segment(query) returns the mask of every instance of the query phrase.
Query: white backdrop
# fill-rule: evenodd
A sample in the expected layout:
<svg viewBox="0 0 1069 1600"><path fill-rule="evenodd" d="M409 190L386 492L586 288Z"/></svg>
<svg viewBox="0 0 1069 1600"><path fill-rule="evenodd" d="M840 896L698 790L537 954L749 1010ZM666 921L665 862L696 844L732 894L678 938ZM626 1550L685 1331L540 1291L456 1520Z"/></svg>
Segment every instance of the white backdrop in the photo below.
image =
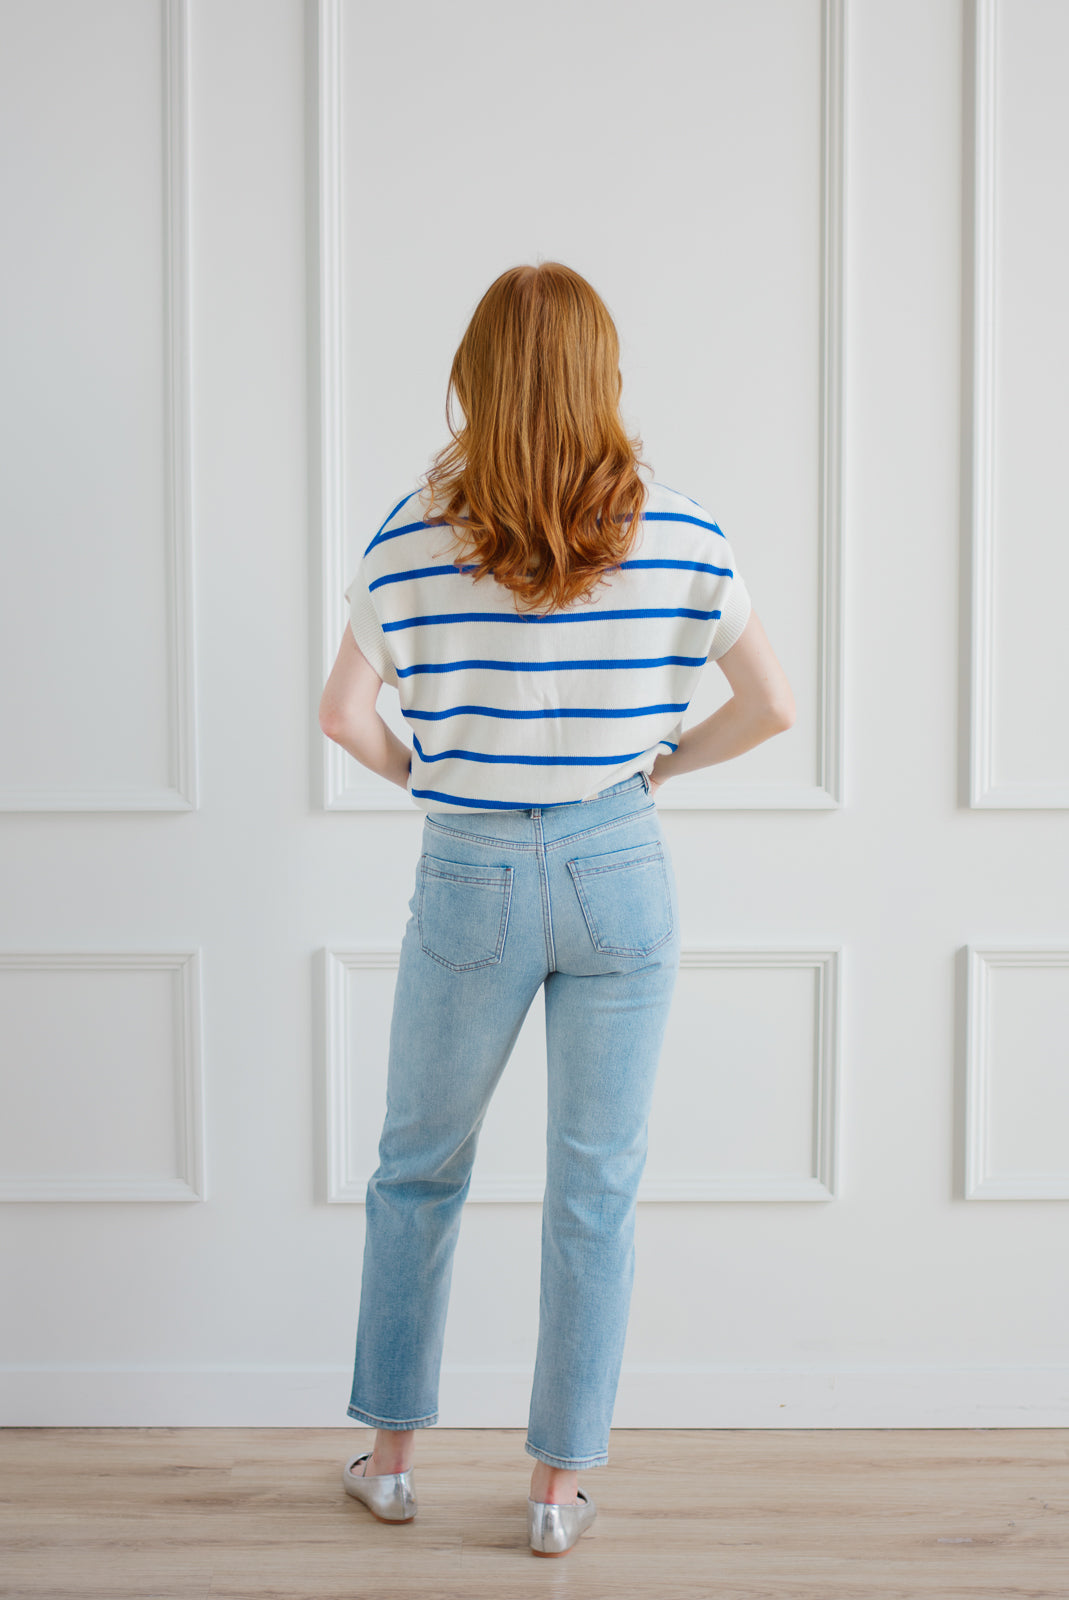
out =
<svg viewBox="0 0 1069 1600"><path fill-rule="evenodd" d="M2 439L0 1025L1 1422L57 1425L345 1425L358 1302L365 1185L376 1157L394 976L421 833L410 801L322 738L317 702L347 621L342 590L368 540L444 443L448 365L476 301L514 263L560 258L603 293L621 332L625 416L657 478L706 504L727 534L798 703L792 729L731 764L670 782L657 798L679 881L684 953L640 1190L635 1296L614 1423L657 1427L1065 1426L1069 1420L1065 1202L1069 1197L1069 737L1061 458L1069 421L1065 156L1069 12L1054 0L753 0L432 3L272 0L5 0L0 17ZM537 1002L487 1118L457 1252L440 1399L443 1426L524 1426L536 1343L546 1075ZM686 722L708 716L729 691L711 666ZM404 738L395 690L383 689L379 710Z"/></svg>

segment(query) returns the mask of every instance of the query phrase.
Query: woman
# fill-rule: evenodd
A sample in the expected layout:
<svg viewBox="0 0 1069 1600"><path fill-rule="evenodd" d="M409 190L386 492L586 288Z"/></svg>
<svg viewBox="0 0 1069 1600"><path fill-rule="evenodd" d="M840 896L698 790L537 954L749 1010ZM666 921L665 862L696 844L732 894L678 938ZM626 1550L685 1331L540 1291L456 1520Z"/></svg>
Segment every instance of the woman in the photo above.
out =
<svg viewBox="0 0 1069 1600"><path fill-rule="evenodd" d="M445 411L453 443L437 455L421 487L395 505L369 546L347 591L351 618L319 708L322 730L368 768L407 789L425 821L396 984L379 1164L368 1185L362 1286L349 1416L376 1429L374 1449L345 1464L344 1487L383 1520L408 1521L415 1512L411 1475L416 1431L438 1421L438 1379L454 1249L484 1113L534 997L545 986L548 1077L547 1178L543 1204L540 1323L525 1451L535 1458L528 1502L529 1545L538 1555L564 1554L597 1514L577 1474L605 1462L633 1283L635 1206L657 1064L680 961L675 874L652 795L670 777L738 756L794 722L793 694L755 614L727 538L698 503L639 474L641 440L627 437L620 418L619 338L606 306L584 278L556 261L506 270L483 295L454 357ZM716 659L735 695L706 721L682 733L682 720L705 662ZM413 742L409 751L374 710L383 681L397 687ZM466 420L457 434L448 413L454 390Z"/></svg>

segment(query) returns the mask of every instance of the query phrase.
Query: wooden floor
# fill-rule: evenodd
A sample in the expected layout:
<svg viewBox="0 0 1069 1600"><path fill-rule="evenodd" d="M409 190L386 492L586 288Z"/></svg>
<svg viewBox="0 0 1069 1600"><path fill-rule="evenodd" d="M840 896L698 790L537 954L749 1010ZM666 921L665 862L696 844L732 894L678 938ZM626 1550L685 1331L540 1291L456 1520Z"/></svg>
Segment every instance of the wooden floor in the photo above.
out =
<svg viewBox="0 0 1069 1600"><path fill-rule="evenodd" d="M99 1596L100 1600L204 1600L222 1596L266 1600L502 1600L581 1596L609 1600L770 1600L915 1600L1069 1596L1069 1429L971 1430L613 1430L609 1465L579 1474L600 1509L595 1525L560 1559L538 1559L527 1548L526 1501L533 1459L523 1452L524 1430L422 1429L412 1478L420 1509L411 1524L386 1526L342 1490L341 1465L373 1442L373 1432L355 1425L333 1429L0 1429L0 1596L8 1600Z"/></svg>

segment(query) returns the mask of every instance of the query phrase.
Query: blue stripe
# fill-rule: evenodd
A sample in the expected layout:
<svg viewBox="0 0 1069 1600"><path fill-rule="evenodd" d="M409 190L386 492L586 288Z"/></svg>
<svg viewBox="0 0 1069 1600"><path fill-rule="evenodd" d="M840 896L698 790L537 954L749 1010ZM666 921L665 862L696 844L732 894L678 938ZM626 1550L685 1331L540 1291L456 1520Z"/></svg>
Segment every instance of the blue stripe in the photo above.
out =
<svg viewBox="0 0 1069 1600"><path fill-rule="evenodd" d="M421 528L440 528L449 525L416 521L386 532L387 525L406 503L421 492L417 489L398 502L365 550L365 556L379 543L414 531ZM716 523L683 513L643 511L640 515L645 521L675 521L693 524L715 532L722 537L726 537Z"/></svg>
<svg viewBox="0 0 1069 1600"><path fill-rule="evenodd" d="M425 527L432 526L421 521L417 521L386 531L380 530L365 551L365 555L378 544Z"/></svg>
<svg viewBox="0 0 1069 1600"><path fill-rule="evenodd" d="M507 802L461 796L431 789L413 788L409 791L414 798L426 798L478 810L517 809L531 809L536 805L542 810L575 803L571 801L557 802ZM658 742L667 745L673 751L678 747L666 739Z"/></svg>
<svg viewBox="0 0 1069 1600"><path fill-rule="evenodd" d="M551 717L570 717L597 718L639 716L665 712L686 712L689 702L658 704L625 709L587 708L571 708L526 710L513 710L475 705L459 705L440 711L402 710L405 719L438 720L457 715L472 714L511 719L535 719Z"/></svg>
<svg viewBox="0 0 1069 1600"><path fill-rule="evenodd" d="M635 569L680 569L707 572L714 575L734 577L733 569L721 567L701 562L666 558L627 560L608 571ZM433 576L454 576L475 571L478 563L469 563L458 568L452 564L435 566L420 567L387 574L375 579L368 584L369 592L388 584Z"/></svg>
<svg viewBox="0 0 1069 1600"><path fill-rule="evenodd" d="M721 567L709 563L669 558L641 558L633 560L626 560L619 565L624 569L671 568L709 572L715 575L734 576L733 569Z"/></svg>
<svg viewBox="0 0 1069 1600"><path fill-rule="evenodd" d="M457 575L461 572L467 572L474 569L475 563L459 568L451 565L430 566L404 570L399 572L387 574L368 583L369 592L386 584L424 577L442 575Z"/></svg>
<svg viewBox="0 0 1069 1600"><path fill-rule="evenodd" d="M531 802L518 803L484 799L473 799L430 789L412 788L409 792L415 797L432 799L455 805L463 806L482 811L502 809L529 809L535 803ZM547 804L543 802L540 809L548 809Z"/></svg>
<svg viewBox="0 0 1069 1600"><path fill-rule="evenodd" d="M645 512L644 516L646 521L676 521L690 523L714 531L722 537L726 537L716 523L682 513L664 512Z"/></svg>
<svg viewBox="0 0 1069 1600"><path fill-rule="evenodd" d="M707 657L689 657L678 654L656 658L615 660L585 660L534 662L480 659L476 658L436 664L422 664L396 669L399 679L425 672L448 672L473 668L509 671L546 671L599 669L610 670L653 667L671 664L702 666L706 664Z"/></svg>
<svg viewBox="0 0 1069 1600"><path fill-rule="evenodd" d="M717 609L707 611L688 608L636 608L593 611L545 616L525 616L508 613L466 612L437 614L405 618L381 624L385 633L413 627L466 622L484 622L530 624L584 623L588 621L682 617L705 621L719 619L722 613Z"/></svg>
<svg viewBox="0 0 1069 1600"><path fill-rule="evenodd" d="M370 543L365 550L365 555L373 548L387 526L393 518L409 500L410 500L421 492L417 489L404 497L391 511ZM413 527L422 524L412 524Z"/></svg>
<svg viewBox="0 0 1069 1600"><path fill-rule="evenodd" d="M414 745L422 763L428 764L445 759L469 760L491 764L534 766L593 766L616 765L642 754L643 750L603 756L554 756L522 755L518 756L491 754L459 748L448 749L430 757L425 753L417 735L413 733Z"/></svg>

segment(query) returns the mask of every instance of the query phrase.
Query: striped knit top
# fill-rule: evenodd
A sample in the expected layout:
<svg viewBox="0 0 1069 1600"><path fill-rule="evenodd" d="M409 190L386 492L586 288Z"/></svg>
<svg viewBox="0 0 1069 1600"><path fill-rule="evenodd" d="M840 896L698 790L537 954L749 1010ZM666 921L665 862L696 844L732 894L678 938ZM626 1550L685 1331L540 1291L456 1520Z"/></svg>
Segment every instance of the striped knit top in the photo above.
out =
<svg viewBox="0 0 1069 1600"><path fill-rule="evenodd" d="M699 503L657 482L651 483L634 550L585 600L546 614L523 613L517 596L487 575L474 583L449 526L422 521L424 502L418 489L399 501L370 542L346 591L354 639L383 682L397 688L414 747L408 790L418 810L451 813L552 806L582 800L641 771L649 773L660 751L674 751L704 664L724 654L743 633L752 606L727 537Z"/></svg>

